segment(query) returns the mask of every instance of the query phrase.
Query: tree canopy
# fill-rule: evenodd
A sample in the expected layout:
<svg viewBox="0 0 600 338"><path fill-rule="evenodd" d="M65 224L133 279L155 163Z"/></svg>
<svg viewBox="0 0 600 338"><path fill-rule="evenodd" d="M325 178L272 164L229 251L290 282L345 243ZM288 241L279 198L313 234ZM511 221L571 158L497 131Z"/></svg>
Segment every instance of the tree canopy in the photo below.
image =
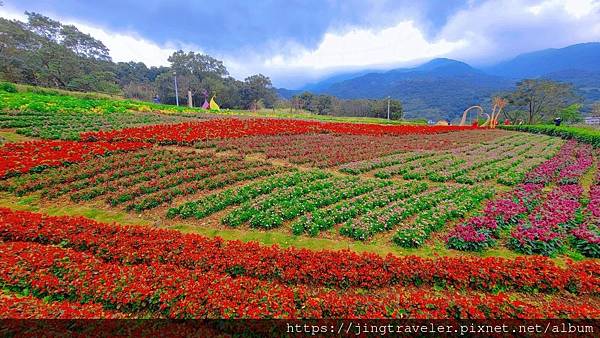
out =
<svg viewBox="0 0 600 338"><path fill-rule="evenodd" d="M305 92L291 98L291 102L292 108L302 109L322 115L352 116L359 117L370 117L387 118L387 111L388 99L340 99L330 95L316 95L309 92ZM403 108L400 100L390 99L390 119L401 119L403 116Z"/></svg>
<svg viewBox="0 0 600 338"><path fill-rule="evenodd" d="M177 76L179 101L185 104L187 99L187 89L193 93L193 101L198 105L205 99L204 94L216 95L222 108L249 108L258 104L268 107L274 106L277 97L269 78L261 74L251 76L242 81L237 80L230 76L223 62L205 54L179 50L173 53L168 59L169 67L149 67L141 62L112 62L108 48L100 41L80 31L74 25L64 25L57 21L37 13L26 12L27 22L0 18L0 79L13 82L80 91L95 91L121 95L142 100L151 100L158 96L162 103L176 103L174 81Z"/></svg>
<svg viewBox="0 0 600 338"><path fill-rule="evenodd" d="M516 121L521 119L528 124L532 124L550 120L559 116L562 110L575 102L577 98L571 84L556 82L550 80L540 79L527 79L517 83L515 91L505 95L509 106L505 111L505 115L509 120Z"/></svg>

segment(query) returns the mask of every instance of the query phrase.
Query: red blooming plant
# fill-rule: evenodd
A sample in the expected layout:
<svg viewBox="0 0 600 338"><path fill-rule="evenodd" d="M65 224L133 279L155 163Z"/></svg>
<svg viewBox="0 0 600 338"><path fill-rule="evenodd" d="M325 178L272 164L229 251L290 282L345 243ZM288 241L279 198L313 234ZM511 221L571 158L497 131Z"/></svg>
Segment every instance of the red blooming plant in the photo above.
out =
<svg viewBox="0 0 600 338"><path fill-rule="evenodd" d="M0 252L3 258L0 262L0 284L15 290L29 290L33 295L52 301L68 298L75 304L86 303L88 308L116 309L120 312L135 316L177 318L425 318L433 319L468 318L556 318L562 316L573 318L597 318L600 314L598 308L580 301L570 304L556 296L547 305L525 295L516 300L501 293L496 295L474 292L435 291L428 287L415 288L399 286L374 291L367 294L358 289L339 290L328 288L281 283L243 276L233 277L223 274L186 269L170 264L158 263L131 265L123 265L117 262L105 262L85 252L79 252L58 247L26 242L0 242Z"/></svg>
<svg viewBox="0 0 600 338"><path fill-rule="evenodd" d="M178 124L148 126L112 131L104 131L85 133L81 134L81 139L88 140L129 140L155 142L163 144L191 144L198 141L216 139L240 138L245 136L320 133L334 133L360 135L393 135L416 134L432 134L473 129L473 127L447 126L384 125L352 123L340 123L285 119L267 119L261 118L249 119L226 118L228 119L215 119L207 121L182 123Z"/></svg>
<svg viewBox="0 0 600 338"><path fill-rule="evenodd" d="M509 259L490 257L449 257L430 259L413 256L400 257L391 255L384 257L373 254L359 254L348 251L314 251L293 248L265 247L254 242L224 241L218 238L213 239L193 234L185 234L175 231L102 224L84 218L66 217L51 217L36 213L0 209L0 238L9 241L27 241L61 245L90 253L108 262L149 265L160 262L170 264L187 269L223 273L235 276L247 276L286 283L322 286L375 288L397 285L432 285L443 281L444 285L477 290L493 290L498 288L520 290L536 289L545 292L568 290L582 294L600 294L600 262L570 262L564 269L557 266L549 259L538 256Z"/></svg>
<svg viewBox="0 0 600 338"><path fill-rule="evenodd" d="M99 304L82 304L77 302L63 301L47 302L32 296L18 296L0 293L0 319L102 319L127 318L127 316L113 311L107 311Z"/></svg>
<svg viewBox="0 0 600 338"><path fill-rule="evenodd" d="M0 163L0 178L17 175L21 173L32 171L41 171L48 167L53 167L60 166L64 164L81 162L94 156L103 155L114 152L129 151L150 146L148 144L139 142L87 142L65 141L30 141L19 143L10 143L0 147L0 156L2 160Z"/></svg>

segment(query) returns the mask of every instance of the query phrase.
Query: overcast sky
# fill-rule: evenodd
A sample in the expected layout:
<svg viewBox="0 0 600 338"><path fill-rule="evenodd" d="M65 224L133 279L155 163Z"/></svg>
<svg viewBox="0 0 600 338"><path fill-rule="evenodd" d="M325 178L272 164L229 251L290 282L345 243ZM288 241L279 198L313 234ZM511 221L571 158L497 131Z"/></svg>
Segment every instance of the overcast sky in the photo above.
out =
<svg viewBox="0 0 600 338"><path fill-rule="evenodd" d="M470 0L466 1L440 0L405 1L401 0L244 0L194 1L122 0L84 1L62 0L4 0L4 6L0 8L0 16L24 20L23 11L34 11L66 23L71 23L105 43L114 61L141 61L149 65L168 65L167 58L176 49L192 50L208 54L224 61L232 76L242 79L251 74L260 73L270 76L276 86L292 88L334 72L351 69L385 69L397 66L413 65L435 57L450 57L478 65L484 65L515 56L520 53L546 48L557 48L580 42L600 41L600 0Z"/></svg>

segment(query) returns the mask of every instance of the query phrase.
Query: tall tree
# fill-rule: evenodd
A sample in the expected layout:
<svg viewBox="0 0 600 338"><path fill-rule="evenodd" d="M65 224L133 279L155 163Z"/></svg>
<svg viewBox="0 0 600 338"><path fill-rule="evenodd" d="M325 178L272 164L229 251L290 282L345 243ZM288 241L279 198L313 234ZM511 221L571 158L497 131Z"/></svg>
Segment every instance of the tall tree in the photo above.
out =
<svg viewBox="0 0 600 338"><path fill-rule="evenodd" d="M108 48L100 41L95 39L89 35L82 32L72 25L61 26L60 35L61 40L60 44L82 57L87 58L91 58L103 61L111 61Z"/></svg>
<svg viewBox="0 0 600 338"><path fill-rule="evenodd" d="M261 74L257 74L246 78L244 81L241 92L242 105L247 108L254 108L260 101L267 107L272 107L277 97L275 90L273 88L270 78Z"/></svg>
<svg viewBox="0 0 600 338"><path fill-rule="evenodd" d="M171 68L179 74L184 75L193 75L200 78L207 76L225 77L229 74L222 61L216 59L208 55L191 52L185 52L181 50L173 53L168 59L171 64Z"/></svg>
<svg viewBox="0 0 600 338"><path fill-rule="evenodd" d="M580 111L582 105L578 103L574 103L560 110L559 115L559 116L564 122L572 124L581 122L583 119L582 115Z"/></svg>
<svg viewBox="0 0 600 338"><path fill-rule="evenodd" d="M562 109L571 104L576 100L576 96L570 84L556 82L548 80L527 79L517 83L517 87L515 91L507 95L506 99L511 107L511 112L518 111L522 111L526 112L527 123L531 124L552 118ZM510 113L505 115L510 118Z"/></svg>

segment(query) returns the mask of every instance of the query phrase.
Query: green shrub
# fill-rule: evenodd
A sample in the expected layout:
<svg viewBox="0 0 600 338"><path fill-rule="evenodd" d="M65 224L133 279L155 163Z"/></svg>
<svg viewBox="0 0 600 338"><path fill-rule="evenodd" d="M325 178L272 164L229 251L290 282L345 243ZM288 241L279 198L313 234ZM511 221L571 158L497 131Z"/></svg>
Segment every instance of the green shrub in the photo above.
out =
<svg viewBox="0 0 600 338"><path fill-rule="evenodd" d="M515 126L499 126L499 128L510 130L520 131L539 134L544 134L552 136L560 137L564 139L574 139L580 142L591 144L595 147L600 147L600 130L596 130L589 128L579 127L559 126L559 127L551 125L520 125Z"/></svg>
<svg viewBox="0 0 600 338"><path fill-rule="evenodd" d="M17 92L17 88L14 84L6 82L0 82L0 90L11 93L15 93Z"/></svg>

